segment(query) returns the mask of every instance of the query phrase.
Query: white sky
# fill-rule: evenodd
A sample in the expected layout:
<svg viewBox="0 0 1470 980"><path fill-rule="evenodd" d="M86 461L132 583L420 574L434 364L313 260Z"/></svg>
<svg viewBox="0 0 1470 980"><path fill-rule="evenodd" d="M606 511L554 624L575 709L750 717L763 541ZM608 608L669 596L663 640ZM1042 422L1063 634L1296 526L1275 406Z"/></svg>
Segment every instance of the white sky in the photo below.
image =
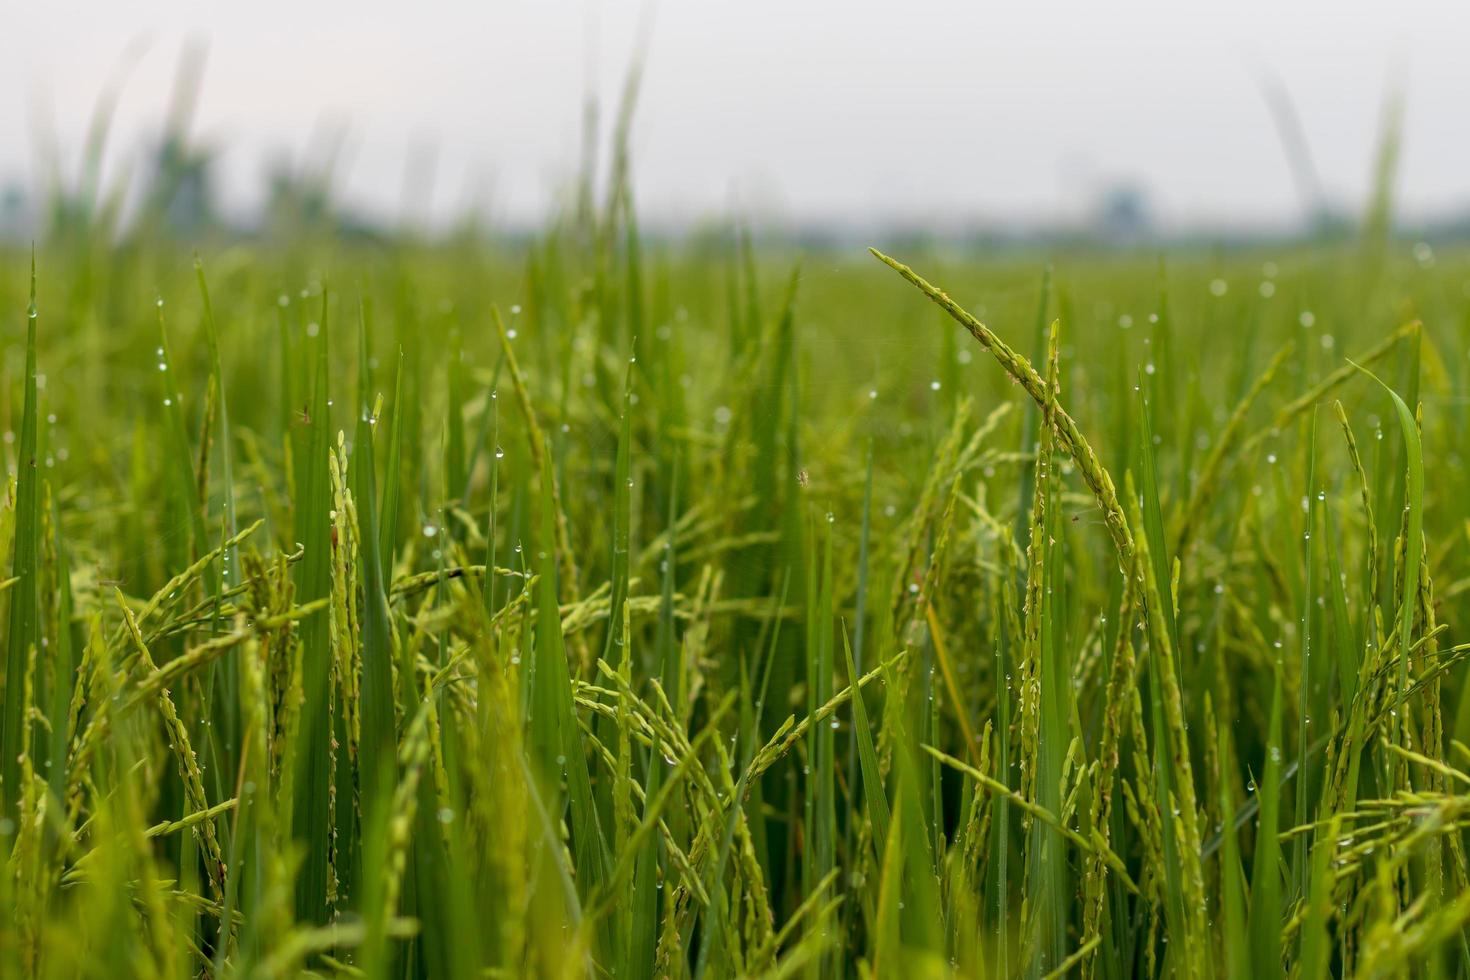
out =
<svg viewBox="0 0 1470 980"><path fill-rule="evenodd" d="M1367 195L1382 106L1396 77L1405 93L1405 140L1399 183L1404 208L1420 215L1470 205L1470 12L1462 0L1319 0L970 2L927 0L665 0L652 11L645 82L633 141L640 208L656 219L690 221L732 204L802 220L846 221L1063 218L1083 211L1100 187L1125 178L1144 184L1167 221L1277 222L1301 214L1301 203L1258 83L1264 66L1281 77L1298 107L1318 172L1330 195L1355 206ZM300 158L325 127L348 127L343 197L392 215L402 209L408 158L433 148L432 212L439 219L479 199L496 215L526 221L544 213L577 166L582 96L590 76L603 95L607 125L636 36L641 3L585 0L317 0L233 2L7 2L5 54L0 69L0 180L34 180L38 125L53 127L72 173L93 104L130 43L147 43L123 91L109 164L113 174L137 155L141 134L157 130L184 39L202 37L210 47L196 131L219 148L229 204L241 208L258 198L266 160L283 152Z"/></svg>

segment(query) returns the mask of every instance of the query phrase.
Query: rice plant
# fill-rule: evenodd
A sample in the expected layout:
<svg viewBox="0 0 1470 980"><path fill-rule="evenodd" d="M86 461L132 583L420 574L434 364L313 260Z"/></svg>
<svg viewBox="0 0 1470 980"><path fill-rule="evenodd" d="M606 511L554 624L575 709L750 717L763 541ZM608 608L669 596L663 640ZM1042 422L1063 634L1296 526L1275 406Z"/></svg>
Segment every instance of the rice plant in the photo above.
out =
<svg viewBox="0 0 1470 980"><path fill-rule="evenodd" d="M585 208L520 244L299 234L281 243L207 237L196 254L158 228L77 227L0 262L7 492L0 515L7 625L0 739L0 972L7 976L769 977L1470 975L1470 701L1460 621L1470 615L1466 256L1355 242L1155 255L959 256L914 245L897 258L759 245L738 226L690 243L644 240L621 167L602 208Z"/></svg>

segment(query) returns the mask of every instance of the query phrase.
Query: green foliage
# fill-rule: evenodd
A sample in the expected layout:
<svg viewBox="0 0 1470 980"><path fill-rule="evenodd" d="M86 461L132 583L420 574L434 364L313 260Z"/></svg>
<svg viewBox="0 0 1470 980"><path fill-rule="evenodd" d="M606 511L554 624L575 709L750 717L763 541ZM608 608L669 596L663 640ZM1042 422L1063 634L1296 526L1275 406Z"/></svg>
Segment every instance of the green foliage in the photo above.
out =
<svg viewBox="0 0 1470 980"><path fill-rule="evenodd" d="M1413 263L1387 238L1371 286L1349 287L1362 255L1319 248L1258 255L1057 256L1041 279L1031 259L918 257L965 292L967 306L899 262L829 252L803 259L734 231L674 244L638 233L623 162L607 205L513 245L304 238L281 248L207 241L197 262L163 239L40 247L32 292L0 279L0 309L46 308L54 329L11 330L5 371L10 487L0 506L3 661L0 974L41 976L1015 976L1466 975L1470 968L1465 831L1470 828L1470 650L1455 632L1470 614L1469 484L1462 458L1463 255Z"/></svg>

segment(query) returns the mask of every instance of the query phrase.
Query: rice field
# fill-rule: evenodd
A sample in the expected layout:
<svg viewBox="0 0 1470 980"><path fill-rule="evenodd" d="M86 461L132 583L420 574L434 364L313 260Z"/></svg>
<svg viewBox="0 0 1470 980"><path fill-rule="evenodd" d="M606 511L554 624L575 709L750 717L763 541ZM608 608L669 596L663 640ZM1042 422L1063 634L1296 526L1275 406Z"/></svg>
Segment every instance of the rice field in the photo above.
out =
<svg viewBox="0 0 1470 980"><path fill-rule="evenodd" d="M6 636L0 736L0 974L50 977L1188 977L1457 976L1469 975L1470 653L1470 474L1470 255L1382 234L1238 249L985 254L912 242L799 250L730 227L680 240L642 237L624 186L607 204L553 221L526 241L351 236L310 227L281 239L216 234L189 245L161 230L66 221L33 249L0 256L4 457L10 474L0 518Z"/></svg>

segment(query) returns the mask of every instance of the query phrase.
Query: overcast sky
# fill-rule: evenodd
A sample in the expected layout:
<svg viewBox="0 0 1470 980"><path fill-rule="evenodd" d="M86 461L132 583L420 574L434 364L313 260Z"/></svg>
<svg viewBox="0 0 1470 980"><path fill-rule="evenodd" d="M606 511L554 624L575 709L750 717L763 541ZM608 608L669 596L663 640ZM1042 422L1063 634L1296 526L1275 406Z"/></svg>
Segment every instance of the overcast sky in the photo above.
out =
<svg viewBox="0 0 1470 980"><path fill-rule="evenodd" d="M1463 0L1316 0L977 2L922 0L665 0L648 12L646 74L633 140L640 208L657 219L690 220L739 206L802 220L1062 219L1083 212L1103 187L1128 180L1143 185L1166 222L1279 222L1302 214L1302 201L1262 92L1262 77L1279 76L1296 106L1320 181L1332 198L1355 205L1367 196L1384 101L1396 83L1405 93L1405 140L1398 187L1405 210L1422 215L1470 206L1470 17ZM530 222L546 212L577 166L583 94L591 84L602 96L608 123L646 4L579 0L261 0L229 2L5 2L6 52L0 67L0 180L35 180L38 131L53 129L71 174L92 107L130 48L141 50L123 88L108 166L115 175L137 158L143 135L157 131L181 49L190 37L209 44L196 132L219 151L227 202L238 210L258 199L266 162L274 156L305 157L325 134L346 127L341 194L359 206L396 215L408 199L437 218L476 203L501 217ZM414 155L432 162L432 180L406 179Z"/></svg>

